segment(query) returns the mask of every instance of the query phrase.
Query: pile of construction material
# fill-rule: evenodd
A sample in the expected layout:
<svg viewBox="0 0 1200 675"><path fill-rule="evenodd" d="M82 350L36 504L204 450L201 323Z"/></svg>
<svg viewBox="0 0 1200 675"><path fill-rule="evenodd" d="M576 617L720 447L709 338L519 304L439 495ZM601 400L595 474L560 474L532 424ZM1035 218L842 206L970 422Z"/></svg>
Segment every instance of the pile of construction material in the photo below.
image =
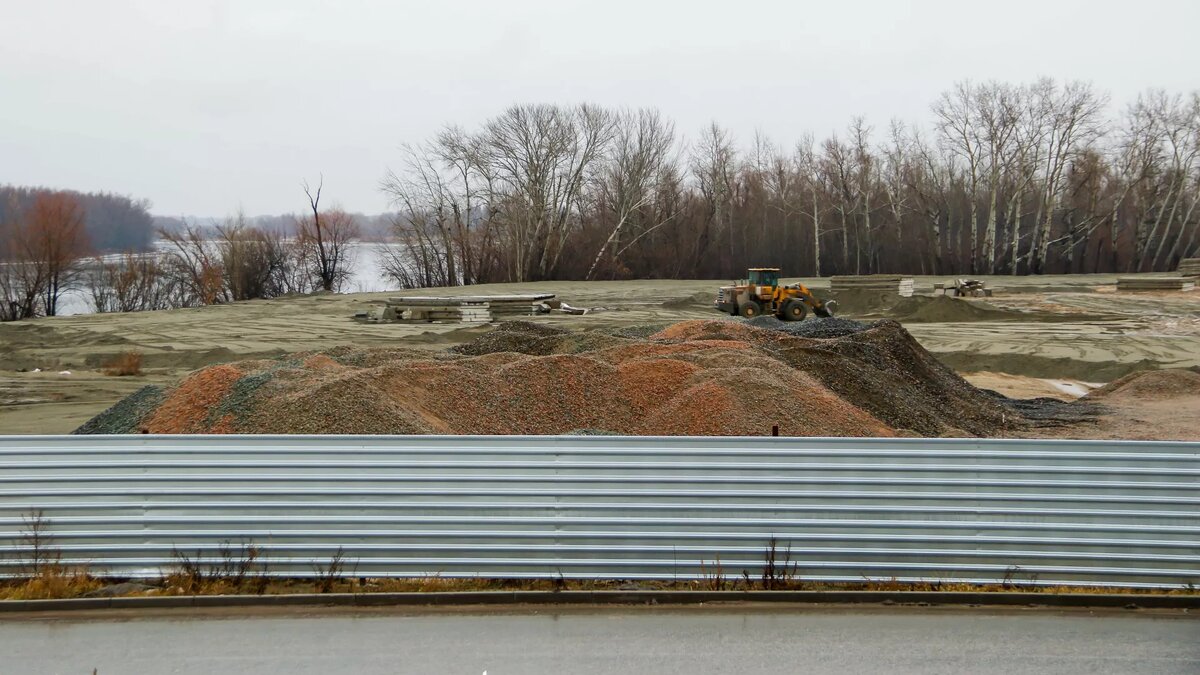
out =
<svg viewBox="0 0 1200 675"><path fill-rule="evenodd" d="M148 386L87 424L81 433L337 433L434 434L559 434L585 430L624 434L683 435L770 434L775 424L783 435L860 436L928 435L989 435L1027 427L1025 419L996 395L976 389L931 355L896 322L861 324L839 321L839 330L815 335L764 328L731 319L675 323L640 338L623 338L597 331L577 331L526 321L507 322L443 354L404 348L367 349L350 346L274 359L222 364L197 371L174 387ZM795 322L815 326L831 320Z"/></svg>
<svg viewBox="0 0 1200 675"><path fill-rule="evenodd" d="M1176 270L1182 275L1195 277L1200 276L1200 258L1185 258L1180 261Z"/></svg>
<svg viewBox="0 0 1200 675"><path fill-rule="evenodd" d="M354 318L373 323L420 323L441 322L488 323L499 318L524 317L548 311L554 302L555 294L533 294L529 295L505 295L438 297L413 296L388 298L386 306L376 315L360 312Z"/></svg>
<svg viewBox="0 0 1200 675"><path fill-rule="evenodd" d="M912 297L914 288L913 279L909 277L882 275L869 275L865 276L831 276L831 292L836 295L842 293L853 293L864 292L886 294L894 294L904 297Z"/></svg>
<svg viewBox="0 0 1200 675"><path fill-rule="evenodd" d="M489 323L492 319L489 302L472 299L456 300L445 298L389 298L387 305L378 318L382 322L411 322L415 323L441 321L472 323Z"/></svg>
<svg viewBox="0 0 1200 675"><path fill-rule="evenodd" d="M1191 291L1195 289L1196 279L1192 277L1162 277L1142 276L1118 277L1117 290L1125 292L1154 291Z"/></svg>
<svg viewBox="0 0 1200 675"><path fill-rule="evenodd" d="M934 287L934 295L939 296L943 295L953 297L992 297L992 290L987 288L985 282L981 280L971 279L956 279L946 283L936 283Z"/></svg>

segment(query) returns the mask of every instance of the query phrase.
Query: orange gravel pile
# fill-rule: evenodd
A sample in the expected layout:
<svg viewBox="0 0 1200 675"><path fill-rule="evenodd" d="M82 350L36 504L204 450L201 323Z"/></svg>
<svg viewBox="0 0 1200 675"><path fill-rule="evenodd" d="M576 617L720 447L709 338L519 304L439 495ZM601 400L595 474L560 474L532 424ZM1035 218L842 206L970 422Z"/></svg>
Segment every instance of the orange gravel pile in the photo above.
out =
<svg viewBox="0 0 1200 675"><path fill-rule="evenodd" d="M217 405L244 373L234 365L217 365L199 371L186 379L168 395L146 422L146 427L155 430L151 433L183 434L190 433L211 433L213 427L221 424L221 420L210 420L210 414Z"/></svg>
<svg viewBox="0 0 1200 675"><path fill-rule="evenodd" d="M836 338L808 338L734 321L683 321L645 338L565 330L513 321L447 353L345 347L276 359L210 367L197 372L166 392L139 392L137 401L122 403L93 420L80 432L230 433L556 434L585 431L643 435L767 435L776 424L783 435L815 436L965 435L986 435L1023 422L996 398L972 387L922 349L897 323L884 321Z"/></svg>

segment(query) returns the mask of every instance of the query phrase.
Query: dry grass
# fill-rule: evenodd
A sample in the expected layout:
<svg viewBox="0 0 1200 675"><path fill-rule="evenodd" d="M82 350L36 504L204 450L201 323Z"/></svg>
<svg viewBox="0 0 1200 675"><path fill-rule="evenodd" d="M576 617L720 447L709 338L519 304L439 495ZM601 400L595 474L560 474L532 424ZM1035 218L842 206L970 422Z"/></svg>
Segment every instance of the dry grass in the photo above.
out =
<svg viewBox="0 0 1200 675"><path fill-rule="evenodd" d="M743 570L742 576L728 578L720 559L701 565L702 578L691 580L575 580L563 578L525 579L467 577L357 578L357 563L348 559L341 547L325 564L314 564L312 578L272 578L260 560L263 552L253 541L221 542L214 556L197 551L193 557L175 549L175 564L155 586L125 595L187 595L360 593L435 593L477 591L591 591L618 590L677 591L697 590L725 591L787 590L798 591L950 592L1087 594L1198 595L1200 589L1191 585L1175 589L1096 588L1084 586L1052 586L1035 584L1036 579L1016 581L1021 569L1013 567L1001 582L989 584L974 584L951 580L909 582L896 579L865 579L856 583L831 583L803 581L788 546L781 549L773 538L766 544L760 577ZM65 566L48 530L49 522L39 510L25 517L26 529L19 542L24 551L23 578L0 583L0 601L76 598L121 580L94 577L87 569Z"/></svg>
<svg viewBox="0 0 1200 675"><path fill-rule="evenodd" d="M126 350L116 355L104 364L102 368L103 373L110 376L133 376L140 375L142 371L142 362L143 358L140 351L132 350Z"/></svg>
<svg viewBox="0 0 1200 675"><path fill-rule="evenodd" d="M736 592L762 590L762 580L720 576L714 568L706 578L686 581L649 580L635 582L612 580L446 578L438 576L408 578L348 578L328 579L271 578L261 575L214 577L207 570L202 578L177 570L163 577L156 588L126 595L219 595L242 594L275 595L325 593L435 593L481 591L597 591L629 590L664 591L714 590ZM973 584L949 581L911 583L894 579L868 580L858 583L819 583L777 579L772 582L772 590L806 591L951 592L1078 594L1193 595L1199 594L1196 588L1162 589L1106 588L1079 586L1016 586L1000 584ZM75 598L119 580L93 577L84 570L70 570L53 565L36 577L0 585L0 601L13 600Z"/></svg>
<svg viewBox="0 0 1200 675"><path fill-rule="evenodd" d="M73 598L80 597L103 586L104 582L90 575L83 569L73 569L55 565L45 566L39 575L0 586L0 600L31 600Z"/></svg>

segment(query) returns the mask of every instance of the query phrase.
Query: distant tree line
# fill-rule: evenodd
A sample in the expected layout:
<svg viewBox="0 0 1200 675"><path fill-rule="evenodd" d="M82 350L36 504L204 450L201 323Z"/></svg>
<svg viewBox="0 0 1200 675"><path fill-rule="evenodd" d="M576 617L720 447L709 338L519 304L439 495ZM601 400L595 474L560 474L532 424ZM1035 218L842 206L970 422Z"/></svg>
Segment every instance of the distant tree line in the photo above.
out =
<svg viewBox="0 0 1200 675"><path fill-rule="evenodd" d="M355 217L338 208L321 208L322 183L314 188L304 183L310 213L289 217L288 221L265 225L251 222L242 212L218 224L198 224L181 220L157 231L164 245L155 255L130 254L94 260L85 284L97 312L138 311L219 304L242 300L270 298L321 291L340 291L350 275L352 264L352 242L360 235Z"/></svg>
<svg viewBox="0 0 1200 675"><path fill-rule="evenodd" d="M860 117L850 121L846 131L784 148L759 135L743 149L728 131L713 123L691 142L682 141L672 122L653 110L619 111L592 106L517 105L470 131L453 125L426 142L404 146L403 164L383 178L382 187L397 207L392 228L398 245L387 266L388 274L404 287L554 279L731 278L756 265L779 266L796 275L895 273L951 275L1165 271L1200 248L1200 95L1148 91L1117 115L1110 114L1107 97L1085 83L1042 80L1026 84L960 83L931 104L931 120L925 125L894 122L879 130Z"/></svg>
<svg viewBox="0 0 1200 675"><path fill-rule="evenodd" d="M153 218L149 213L151 202L126 196L107 193L85 193L67 190L53 190L45 188L9 186L0 185L0 224L17 222L32 209L39 196L51 193L63 194L74 200L84 216L86 237L90 247L94 252L149 251L156 236Z"/></svg>
<svg viewBox="0 0 1200 675"><path fill-rule="evenodd" d="M11 199L0 223L0 320L16 320L59 314L59 300L71 289L84 291L96 312L128 312L196 306L325 290L339 291L350 275L353 241L360 235L355 218L341 209L320 207L322 187L304 185L311 213L290 217L285 230L253 225L241 214L216 224L193 224L186 221L156 230L159 246L147 246L111 255L96 247L89 233L90 217L78 192L39 190L28 200Z"/></svg>

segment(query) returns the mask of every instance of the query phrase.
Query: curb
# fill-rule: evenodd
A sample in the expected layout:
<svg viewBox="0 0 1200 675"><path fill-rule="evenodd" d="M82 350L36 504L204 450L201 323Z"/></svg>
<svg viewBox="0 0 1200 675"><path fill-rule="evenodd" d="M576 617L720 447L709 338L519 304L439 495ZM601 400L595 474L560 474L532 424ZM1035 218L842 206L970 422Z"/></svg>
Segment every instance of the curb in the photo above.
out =
<svg viewBox="0 0 1200 675"><path fill-rule="evenodd" d="M1200 609L1200 595L1098 594L1077 594L896 591L648 591L494 591L403 593L176 596L151 596L0 601L0 613L139 608L194 608L303 606L435 606L486 605L689 605L709 603L754 602L806 604L860 604L937 606L956 605L979 606L1022 606L1063 608Z"/></svg>

